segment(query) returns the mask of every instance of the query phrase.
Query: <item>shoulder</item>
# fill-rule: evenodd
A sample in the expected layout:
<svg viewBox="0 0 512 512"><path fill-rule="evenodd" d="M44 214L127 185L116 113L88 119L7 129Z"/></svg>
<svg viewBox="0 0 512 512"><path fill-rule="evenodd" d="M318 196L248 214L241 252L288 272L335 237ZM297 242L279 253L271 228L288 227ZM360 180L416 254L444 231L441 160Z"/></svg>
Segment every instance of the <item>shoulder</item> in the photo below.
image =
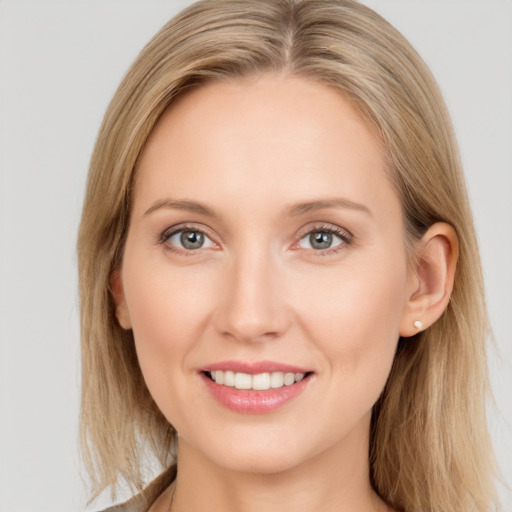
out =
<svg viewBox="0 0 512 512"><path fill-rule="evenodd" d="M99 512L147 512L148 510L161 493L173 482L176 476L177 469L175 465L172 465L145 488L144 490L127 501L123 503L112 506Z"/></svg>
<svg viewBox="0 0 512 512"><path fill-rule="evenodd" d="M129 500L123 503L115 505L103 510L97 512L146 512L149 505L147 501L143 495L141 494L135 496Z"/></svg>

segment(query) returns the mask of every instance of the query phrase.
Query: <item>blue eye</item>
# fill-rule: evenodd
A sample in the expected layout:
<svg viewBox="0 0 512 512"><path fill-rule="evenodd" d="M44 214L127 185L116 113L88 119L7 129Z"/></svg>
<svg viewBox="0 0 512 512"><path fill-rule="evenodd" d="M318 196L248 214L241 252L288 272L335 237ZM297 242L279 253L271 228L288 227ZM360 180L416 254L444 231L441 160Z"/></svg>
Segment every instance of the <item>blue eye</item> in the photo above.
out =
<svg viewBox="0 0 512 512"><path fill-rule="evenodd" d="M349 241L347 236L341 233L338 234L331 229L316 229L311 231L301 238L298 245L302 248L307 249L312 249L316 251L323 251L336 248L344 243L348 243Z"/></svg>
<svg viewBox="0 0 512 512"><path fill-rule="evenodd" d="M206 234L201 231L192 229L183 229L174 232L170 235L165 237L165 241L176 248L187 251L192 251L200 249L209 248L214 246L213 242Z"/></svg>

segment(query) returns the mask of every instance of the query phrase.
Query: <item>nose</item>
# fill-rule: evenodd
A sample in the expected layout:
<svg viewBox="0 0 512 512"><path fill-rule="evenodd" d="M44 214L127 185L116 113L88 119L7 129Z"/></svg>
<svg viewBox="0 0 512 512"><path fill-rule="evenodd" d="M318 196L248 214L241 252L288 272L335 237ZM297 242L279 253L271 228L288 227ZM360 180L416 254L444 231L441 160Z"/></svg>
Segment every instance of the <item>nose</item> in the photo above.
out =
<svg viewBox="0 0 512 512"><path fill-rule="evenodd" d="M219 306L217 310L217 329L222 335L243 342L254 342L270 340L281 337L289 326L290 316L286 303L286 289L284 285L284 277L277 261L263 251L256 252L246 251L244 254L230 262L223 288L220 293Z"/></svg>

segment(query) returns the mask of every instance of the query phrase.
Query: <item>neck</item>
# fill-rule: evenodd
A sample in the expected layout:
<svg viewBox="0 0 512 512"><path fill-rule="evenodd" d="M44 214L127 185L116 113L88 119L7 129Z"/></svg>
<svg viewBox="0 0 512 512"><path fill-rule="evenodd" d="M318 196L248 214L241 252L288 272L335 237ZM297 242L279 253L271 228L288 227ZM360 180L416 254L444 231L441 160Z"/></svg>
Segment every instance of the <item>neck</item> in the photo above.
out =
<svg viewBox="0 0 512 512"><path fill-rule="evenodd" d="M359 431L345 439L342 445L323 453L316 454L299 465L279 472L258 474L220 467L197 451L186 440L180 439L178 450L178 475L172 487L162 497L160 510L168 510L172 507L172 512L201 512L205 510L229 512L282 512L287 509L296 512L315 512L319 510L326 512L380 512L388 509L371 488L369 477L368 452L368 436L361 436Z"/></svg>

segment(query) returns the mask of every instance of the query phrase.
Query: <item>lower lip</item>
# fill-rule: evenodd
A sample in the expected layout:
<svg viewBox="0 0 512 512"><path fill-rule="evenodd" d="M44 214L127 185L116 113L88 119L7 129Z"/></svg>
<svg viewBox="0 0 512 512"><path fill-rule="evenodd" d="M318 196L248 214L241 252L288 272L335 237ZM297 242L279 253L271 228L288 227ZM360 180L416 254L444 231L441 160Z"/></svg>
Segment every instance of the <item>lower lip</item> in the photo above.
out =
<svg viewBox="0 0 512 512"><path fill-rule="evenodd" d="M271 412L283 406L295 398L303 392L311 379L311 374L299 382L291 385L278 388L259 391L253 390L239 390L235 388L217 384L204 374L200 374L208 389L215 399L223 406L235 412L249 414L262 414Z"/></svg>

